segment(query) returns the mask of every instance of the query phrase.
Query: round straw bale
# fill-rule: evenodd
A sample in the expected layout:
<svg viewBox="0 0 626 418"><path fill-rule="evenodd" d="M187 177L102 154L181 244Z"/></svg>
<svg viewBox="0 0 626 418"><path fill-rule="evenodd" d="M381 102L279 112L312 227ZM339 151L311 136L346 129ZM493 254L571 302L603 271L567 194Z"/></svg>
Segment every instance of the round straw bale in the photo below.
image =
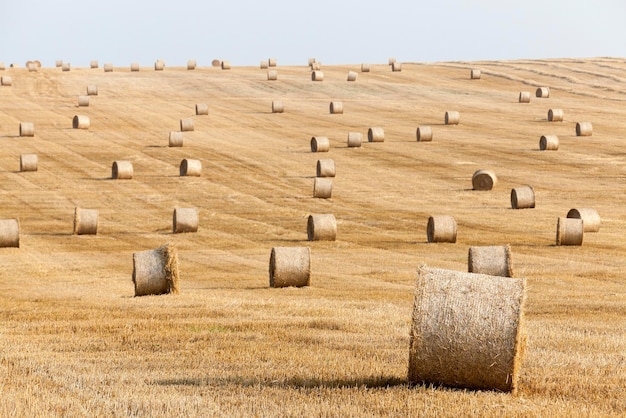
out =
<svg viewBox="0 0 626 418"><path fill-rule="evenodd" d="M519 93L519 100L518 98L519 103L529 103L531 98L531 93L526 91L524 91Z"/></svg>
<svg viewBox="0 0 626 418"><path fill-rule="evenodd" d="M361 72L370 72L370 64L363 63L362 65L361 63Z"/></svg>
<svg viewBox="0 0 626 418"><path fill-rule="evenodd" d="M277 70L273 69L269 69L267 73L267 80L272 81L273 81L277 80L278 76L278 74Z"/></svg>
<svg viewBox="0 0 626 418"><path fill-rule="evenodd" d="M221 64L221 69L224 70L230 70L231 68L231 66L230 61L222 61Z"/></svg>
<svg viewBox="0 0 626 418"><path fill-rule="evenodd" d="M533 188L530 186L524 186L520 187L514 188L511 191L511 205L512 209L520 209L535 208L535 194Z"/></svg>
<svg viewBox="0 0 626 418"><path fill-rule="evenodd" d="M140 71L140 64L138 63L132 63L131 66L131 71L134 72Z"/></svg>
<svg viewBox="0 0 626 418"><path fill-rule="evenodd" d="M283 113L284 111L284 106L283 101L272 101L272 113Z"/></svg>
<svg viewBox="0 0 626 418"><path fill-rule="evenodd" d="M37 72L39 68L34 62L30 61L28 61L26 67L27 68L29 72Z"/></svg>
<svg viewBox="0 0 626 418"><path fill-rule="evenodd" d="M212 67L220 67L222 65L222 61L217 59L213 59L211 63Z"/></svg>
<svg viewBox="0 0 626 418"><path fill-rule="evenodd" d="M91 69L95 69L99 68L99 64L98 60L91 60L90 63L90 67Z"/></svg>
<svg viewBox="0 0 626 418"><path fill-rule="evenodd" d="M197 64L196 60L191 59L193 60L188 60L187 65L187 70L195 70L197 65Z"/></svg>
<svg viewBox="0 0 626 418"><path fill-rule="evenodd" d="M195 104L195 109L196 115L209 115L209 108L208 104L205 103Z"/></svg>
<svg viewBox="0 0 626 418"><path fill-rule="evenodd" d="M482 169L478 170L473 174L472 181L473 190L492 190L497 183L497 178L494 172L490 170Z"/></svg>
<svg viewBox="0 0 626 418"><path fill-rule="evenodd" d="M439 242L456 243L457 235L457 225L454 217L447 215L438 215L436 216L430 216L427 225L427 238L428 242Z"/></svg>
<svg viewBox="0 0 626 418"><path fill-rule="evenodd" d="M313 197L318 198L322 198L326 199L332 197L332 179L328 178L316 177L314 181Z"/></svg>
<svg viewBox="0 0 626 418"><path fill-rule="evenodd" d="M0 84L3 86L12 86L12 77L10 76L1 76L0 79Z"/></svg>
<svg viewBox="0 0 626 418"><path fill-rule="evenodd" d="M567 214L567 218L571 218L582 219L583 223L583 228L584 232L598 232L600 228L601 223L601 219L598 213L595 209L591 208L572 208Z"/></svg>
<svg viewBox="0 0 626 418"><path fill-rule="evenodd" d="M593 130L592 123L590 122L578 122L576 125L576 136L592 136Z"/></svg>
<svg viewBox="0 0 626 418"><path fill-rule="evenodd" d="M276 67L277 65L277 60L274 58L269 58L268 61L268 66L271 67Z"/></svg>
<svg viewBox="0 0 626 418"><path fill-rule="evenodd" d="M88 95L79 95L78 98L78 106L81 107L88 107L90 103L90 100Z"/></svg>
<svg viewBox="0 0 626 418"><path fill-rule="evenodd" d="M269 65L267 61L263 60L261 61L260 62L260 69L268 69L269 67Z"/></svg>
<svg viewBox="0 0 626 418"><path fill-rule="evenodd" d="M396 62L396 58L394 57L390 57L388 60L388 65L391 65Z"/></svg>
<svg viewBox="0 0 626 418"><path fill-rule="evenodd" d="M539 144L540 150L544 151L545 150L558 150L559 146L559 140L558 136L554 135L543 135L545 136L541 136Z"/></svg>
<svg viewBox="0 0 626 418"><path fill-rule="evenodd" d="M402 69L402 63L398 62L395 62L391 65L393 73L394 72L400 72Z"/></svg>
<svg viewBox="0 0 626 418"><path fill-rule="evenodd" d="M168 140L168 146L171 147L183 147L183 142L184 136L183 132L174 131L170 131Z"/></svg>
<svg viewBox="0 0 626 418"><path fill-rule="evenodd" d="M548 121L553 122L562 122L564 114L562 109L549 109L548 114Z"/></svg>
<svg viewBox="0 0 626 418"><path fill-rule="evenodd" d="M104 72L113 72L113 64L109 63L105 63L104 66Z"/></svg>
<svg viewBox="0 0 626 418"><path fill-rule="evenodd" d="M270 287L274 288L287 287L302 287L310 285L311 263L309 247L273 247L271 251L269 266L269 277Z"/></svg>
<svg viewBox="0 0 626 418"><path fill-rule="evenodd" d="M548 98L550 93L550 91L549 87L538 87L536 91L536 97L541 98Z"/></svg>
<svg viewBox="0 0 626 418"><path fill-rule="evenodd" d="M581 246L583 242L584 228L583 219L579 218L575 218L559 217L557 222L556 245L564 245Z"/></svg>
<svg viewBox="0 0 626 418"><path fill-rule="evenodd" d="M313 71L317 71L321 70L321 63L319 62L314 62L310 64L310 69Z"/></svg>
<svg viewBox="0 0 626 418"><path fill-rule="evenodd" d="M444 121L446 125L458 125L460 121L460 115L458 111L446 111Z"/></svg>
<svg viewBox="0 0 626 418"><path fill-rule="evenodd" d="M36 68L41 68L42 66L41 62L38 60L34 60L33 63L34 64L38 67Z"/></svg>
<svg viewBox="0 0 626 418"><path fill-rule="evenodd" d="M347 77L347 81L352 82L356 81L358 76L358 73L354 71L349 71Z"/></svg>
<svg viewBox="0 0 626 418"><path fill-rule="evenodd" d="M362 134L359 132L350 132L348 133L347 146L350 147L361 147L362 141Z"/></svg>
<svg viewBox="0 0 626 418"><path fill-rule="evenodd" d="M411 384L431 384L478 390L516 391L526 343L526 334L524 328L525 279L502 277L432 268L421 266L418 270L410 335L408 379Z"/></svg>
<svg viewBox="0 0 626 418"><path fill-rule="evenodd" d="M433 135L432 128L429 126L419 126L416 131L416 135L417 141L432 141Z"/></svg>
<svg viewBox="0 0 626 418"><path fill-rule="evenodd" d="M94 96L98 95L98 89L96 85L88 85L86 89L86 92L88 96Z"/></svg>
<svg viewBox="0 0 626 418"><path fill-rule="evenodd" d="M19 136L22 137L34 137L35 134L34 125L32 122L21 122L19 126Z"/></svg>
<svg viewBox="0 0 626 418"><path fill-rule="evenodd" d="M168 243L156 249L133 253L133 273L132 278L135 289L135 296L168 294L169 293L175 294L179 293L179 264L177 250L173 244Z"/></svg>
<svg viewBox="0 0 626 418"><path fill-rule="evenodd" d="M75 207L73 233L76 235L97 235L99 211L95 209L82 209L78 207Z"/></svg>
<svg viewBox="0 0 626 418"><path fill-rule="evenodd" d="M324 77L324 75L322 71L313 71L311 74L312 81L323 81Z"/></svg>
<svg viewBox="0 0 626 418"><path fill-rule="evenodd" d="M173 233L197 232L199 220L198 211L196 208L175 208L173 212Z"/></svg>
<svg viewBox="0 0 626 418"><path fill-rule="evenodd" d="M69 71L70 71L71 67L69 63L63 63L62 67L62 71L66 72Z"/></svg>
<svg viewBox="0 0 626 418"><path fill-rule="evenodd" d="M19 247L20 231L19 219L4 219L0 221L0 247Z"/></svg>
<svg viewBox="0 0 626 418"><path fill-rule="evenodd" d="M481 70L479 69L472 69L470 73L470 78L473 80L480 79L481 77Z"/></svg>
<svg viewBox="0 0 626 418"><path fill-rule="evenodd" d="M201 177L202 165L200 160L192 159L183 159L180 164L180 176L190 176Z"/></svg>
<svg viewBox="0 0 626 418"><path fill-rule="evenodd" d="M343 104L342 102L334 101L332 102L330 102L329 111L330 109L330 114L343 114Z"/></svg>
<svg viewBox="0 0 626 418"><path fill-rule="evenodd" d="M90 126L90 121L88 117L84 115L74 115L72 123L73 129L88 129Z"/></svg>
<svg viewBox="0 0 626 418"><path fill-rule="evenodd" d="M384 129L381 127L372 127L368 129L368 142L384 142Z"/></svg>
<svg viewBox="0 0 626 418"><path fill-rule="evenodd" d="M337 223L334 214L319 214L317 215L309 215L307 225L307 235L309 241L335 241L337 232Z"/></svg>
<svg viewBox="0 0 626 418"><path fill-rule="evenodd" d="M330 147L330 142L328 138L326 137L319 136L317 137L312 137L310 143L312 153L313 152L328 152Z"/></svg>
<svg viewBox="0 0 626 418"><path fill-rule="evenodd" d="M336 173L335 165L334 160L330 159L318 159L317 164L316 173L317 177L335 177Z"/></svg>
<svg viewBox="0 0 626 418"><path fill-rule="evenodd" d="M165 66L165 65L164 61L160 60L157 60L154 65L155 72L156 71L163 71Z"/></svg>
<svg viewBox="0 0 626 418"><path fill-rule="evenodd" d="M62 67L63 65L63 61L61 60L56 60L55 62L55 66L58 68Z"/></svg>
<svg viewBox="0 0 626 418"><path fill-rule="evenodd" d="M311 64L316 62L316 58L309 58L308 60L308 64L306 64L310 66Z"/></svg>
<svg viewBox="0 0 626 418"><path fill-rule="evenodd" d="M180 119L180 130L181 132L190 131L194 131L194 120L191 118L182 118L184 119Z"/></svg>
<svg viewBox="0 0 626 418"><path fill-rule="evenodd" d="M509 245L503 246L470 246L468 253L468 272L473 273L484 274L494 276L509 277L513 277L513 269L511 257L511 250Z"/></svg>
<svg viewBox="0 0 626 418"><path fill-rule="evenodd" d="M133 175L133 167L130 161L119 160L113 162L112 167L112 179L132 179Z"/></svg>
<svg viewBox="0 0 626 418"><path fill-rule="evenodd" d="M36 172L38 168L38 158L37 154L20 154L20 172Z"/></svg>

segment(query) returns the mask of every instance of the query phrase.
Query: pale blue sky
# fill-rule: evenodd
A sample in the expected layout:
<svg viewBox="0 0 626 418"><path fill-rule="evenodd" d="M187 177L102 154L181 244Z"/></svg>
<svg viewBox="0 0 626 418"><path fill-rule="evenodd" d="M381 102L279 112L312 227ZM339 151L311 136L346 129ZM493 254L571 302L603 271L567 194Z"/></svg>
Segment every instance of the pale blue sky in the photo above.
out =
<svg viewBox="0 0 626 418"><path fill-rule="evenodd" d="M230 60L232 65L258 65L260 60L275 57L280 65L305 65L310 56L328 64L386 63L389 56L405 62L423 62L467 60L614 56L626 58L626 0L527 0L523 1L487 0L380 1L326 0L301 1L295 0L256 1L250 0L213 1L209 0L2 0L0 19L2 38L0 42L0 62L24 64L26 60L38 59L46 66L52 66L58 58L77 66L87 66L92 59L124 66L134 62L149 66L157 59L164 59L168 65L185 65L189 58L197 59L199 65L209 65L213 58Z"/></svg>

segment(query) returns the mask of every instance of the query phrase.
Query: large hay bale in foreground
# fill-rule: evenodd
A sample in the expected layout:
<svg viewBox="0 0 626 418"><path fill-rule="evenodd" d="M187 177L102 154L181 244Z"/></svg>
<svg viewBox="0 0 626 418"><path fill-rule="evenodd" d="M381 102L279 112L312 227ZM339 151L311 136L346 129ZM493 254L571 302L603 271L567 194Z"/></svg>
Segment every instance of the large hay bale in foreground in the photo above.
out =
<svg viewBox="0 0 626 418"><path fill-rule="evenodd" d="M347 146L351 148L354 147L361 147L362 141L362 134L359 132L349 132L348 135L347 142Z"/></svg>
<svg viewBox="0 0 626 418"><path fill-rule="evenodd" d="M486 169L482 169L478 170L473 174L472 181L473 190L478 190L485 191L492 190L497 183L497 178L494 172Z"/></svg>
<svg viewBox="0 0 626 418"><path fill-rule="evenodd" d="M184 132L174 131L169 132L168 145L170 147L183 147L184 139Z"/></svg>
<svg viewBox="0 0 626 418"><path fill-rule="evenodd" d="M520 92L519 95L518 102L521 103L530 103L531 95L531 93L530 92L522 91L524 92Z"/></svg>
<svg viewBox="0 0 626 418"><path fill-rule="evenodd" d="M332 178L326 178L316 177L314 181L313 197L318 198L322 198L326 199L332 197Z"/></svg>
<svg viewBox="0 0 626 418"><path fill-rule="evenodd" d="M513 268L511 254L511 250L508 244L503 246L471 246L468 251L468 272L488 275L492 276L513 277Z"/></svg>
<svg viewBox="0 0 626 418"><path fill-rule="evenodd" d="M4 219L0 221L0 247L19 247L20 237L20 225L18 219Z"/></svg>
<svg viewBox="0 0 626 418"><path fill-rule="evenodd" d="M337 224L335 216L332 214L321 214L317 215L309 215L307 223L307 235L309 241L335 241L337 232Z"/></svg>
<svg viewBox="0 0 626 418"><path fill-rule="evenodd" d="M539 147L541 151L550 150L558 150L559 146L559 139L557 135L545 135L540 137Z"/></svg>
<svg viewBox="0 0 626 418"><path fill-rule="evenodd" d="M592 208L572 208L567 214L567 218L571 218L582 219L583 223L583 232L598 232L600 228L601 224L601 220L600 216L596 210Z"/></svg>
<svg viewBox="0 0 626 418"><path fill-rule="evenodd" d="M122 160L118 160L113 162L112 167L112 179L133 179L133 164L129 161Z"/></svg>
<svg viewBox="0 0 626 418"><path fill-rule="evenodd" d="M38 158L37 154L20 154L20 172L36 172L38 169Z"/></svg>
<svg viewBox="0 0 626 418"><path fill-rule="evenodd" d="M593 127L591 122L577 122L576 127L576 136L592 136L593 131Z"/></svg>
<svg viewBox="0 0 626 418"><path fill-rule="evenodd" d="M175 208L173 212L173 233L180 233L197 232L198 228L199 220L198 210L195 208Z"/></svg>
<svg viewBox="0 0 626 418"><path fill-rule="evenodd" d="M180 130L181 132L194 131L194 120L191 118L182 118L184 119L180 119Z"/></svg>
<svg viewBox="0 0 626 418"><path fill-rule="evenodd" d="M445 115L444 120L445 125L458 125L460 121L460 113L457 111L446 111Z"/></svg>
<svg viewBox="0 0 626 418"><path fill-rule="evenodd" d="M89 129L90 125L90 118L84 115L75 115L72 121L72 125L73 129Z"/></svg>
<svg viewBox="0 0 626 418"><path fill-rule="evenodd" d="M180 176L190 176L201 177L202 165L200 160L192 159L183 159L180 164L179 170Z"/></svg>
<svg viewBox="0 0 626 418"><path fill-rule="evenodd" d="M368 142L384 142L385 137L384 134L384 129L381 127L372 127L368 129Z"/></svg>
<svg viewBox="0 0 626 418"><path fill-rule="evenodd" d="M540 87L536 89L536 93L535 94L537 98L548 98L550 94L550 91L549 87Z"/></svg>
<svg viewBox="0 0 626 418"><path fill-rule="evenodd" d="M326 137L320 136L316 136L318 137L312 137L310 141L311 152L328 152L330 147L330 142L328 138Z"/></svg>
<svg viewBox="0 0 626 418"><path fill-rule="evenodd" d="M269 275L270 287L274 288L289 287L302 287L310 285L311 262L310 257L310 249L307 247L274 247L271 251L269 266Z"/></svg>
<svg viewBox="0 0 626 418"><path fill-rule="evenodd" d="M427 225L427 239L429 243L436 242L456 243L457 237L457 224L454 217L447 215L437 215L435 216L430 216Z"/></svg>
<svg viewBox="0 0 626 418"><path fill-rule="evenodd" d="M479 390L492 390L511 392L516 390L526 342L526 336L524 328L525 279L501 277L431 268L423 266L418 269L410 335L408 379L411 384L431 384Z"/></svg>
<svg viewBox="0 0 626 418"><path fill-rule="evenodd" d="M21 122L19 126L19 136L22 137L34 137L35 133L34 124L31 122Z"/></svg>
<svg viewBox="0 0 626 418"><path fill-rule="evenodd" d="M335 177L336 171L335 163L333 159L318 159L316 167L316 177Z"/></svg>
<svg viewBox="0 0 626 418"><path fill-rule="evenodd" d="M573 218L559 217L557 222L556 243L557 246L564 245L581 246L583 242L584 231L583 220L579 218Z"/></svg>
<svg viewBox="0 0 626 418"><path fill-rule="evenodd" d="M549 109L548 114L548 121L553 122L562 122L564 118L564 113L562 109Z"/></svg>
<svg viewBox="0 0 626 418"><path fill-rule="evenodd" d="M512 209L522 209L535 208L535 196L534 189L530 186L524 186L520 187L514 188L511 191L511 205Z"/></svg>
<svg viewBox="0 0 626 418"><path fill-rule="evenodd" d="M154 295L158 295L171 293L175 294L179 293L179 264L177 250L173 244L167 243L157 249L133 253L133 271L132 278L135 289L135 296Z"/></svg>
<svg viewBox="0 0 626 418"><path fill-rule="evenodd" d="M97 235L99 211L94 209L82 209L78 207L75 207L74 220L73 233L76 235Z"/></svg>
<svg viewBox="0 0 626 418"><path fill-rule="evenodd" d="M431 127L429 126L419 126L416 131L416 135L417 141L422 142L428 142L432 141L433 136L433 132Z"/></svg>

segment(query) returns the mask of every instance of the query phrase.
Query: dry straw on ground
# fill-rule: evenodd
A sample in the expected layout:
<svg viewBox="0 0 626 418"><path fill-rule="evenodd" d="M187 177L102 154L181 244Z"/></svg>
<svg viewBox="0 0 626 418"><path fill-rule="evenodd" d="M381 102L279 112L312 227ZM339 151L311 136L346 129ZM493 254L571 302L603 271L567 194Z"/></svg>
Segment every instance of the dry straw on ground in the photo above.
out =
<svg viewBox="0 0 626 418"><path fill-rule="evenodd" d="M38 169L38 158L37 154L20 154L20 172L36 172Z"/></svg>
<svg viewBox="0 0 626 418"><path fill-rule="evenodd" d="M19 136L22 137L34 137L35 134L34 123L30 122L21 122L19 126Z"/></svg>
<svg viewBox="0 0 626 418"><path fill-rule="evenodd" d="M571 218L582 219L583 223L583 232L598 232L600 228L601 224L601 217L595 209L591 208L574 208L569 210L567 214L567 218Z"/></svg>
<svg viewBox="0 0 626 418"><path fill-rule="evenodd" d="M579 246L583 244L584 231L583 220L579 218L575 218L559 217L557 222L556 241L556 246L564 245Z"/></svg>
<svg viewBox="0 0 626 418"><path fill-rule="evenodd" d="M445 125L458 125L460 121L460 113L457 111L446 111L445 115L444 120Z"/></svg>
<svg viewBox="0 0 626 418"><path fill-rule="evenodd" d="M470 79L475 80L480 79L481 77L481 70L479 69L472 69L470 73Z"/></svg>
<svg viewBox="0 0 626 418"><path fill-rule="evenodd" d="M550 94L550 91L549 87L539 87L538 89L537 87L535 94L537 98L548 98Z"/></svg>
<svg viewBox="0 0 626 418"><path fill-rule="evenodd" d="M577 122L576 125L576 136L592 136L593 131L593 127L591 122Z"/></svg>
<svg viewBox="0 0 626 418"><path fill-rule="evenodd" d="M545 135L540 137L539 145L539 149L543 151L546 150L558 150L559 148L559 139L557 135Z"/></svg>
<svg viewBox="0 0 626 418"><path fill-rule="evenodd" d="M130 161L122 160L118 160L113 162L112 167L112 179L133 179L133 166Z"/></svg>
<svg viewBox="0 0 626 418"><path fill-rule="evenodd" d="M419 126L416 131L416 137L417 141L422 142L428 142L432 141L433 136L433 132L431 127L429 126Z"/></svg>
<svg viewBox="0 0 626 418"><path fill-rule="evenodd" d="M350 132L348 133L347 142L347 146L350 148L356 148L361 147L362 143L362 134L359 132Z"/></svg>
<svg viewBox="0 0 626 418"><path fill-rule="evenodd" d="M200 103L195 105L195 109L196 115L209 115L209 108L208 104L204 103Z"/></svg>
<svg viewBox="0 0 626 418"><path fill-rule="evenodd" d="M475 171L472 177L472 184L473 190L487 191L492 190L496 186L497 182L497 178L495 174L492 170L484 169Z"/></svg>
<svg viewBox="0 0 626 418"><path fill-rule="evenodd" d="M157 249L133 253L133 269L132 278L135 290L135 296L154 295L168 294L169 293L175 294L179 293L179 265L177 249L173 244L167 243Z"/></svg>
<svg viewBox="0 0 626 418"><path fill-rule="evenodd" d="M525 279L501 277L429 268L422 265L418 270L410 335L408 378L411 384L431 384L470 389L515 392L517 388L520 368L523 361L526 338L524 327Z"/></svg>
<svg viewBox="0 0 626 418"><path fill-rule="evenodd" d="M202 170L202 165L200 160L194 159L183 159L180 164L179 170L180 176L189 176L200 177Z"/></svg>
<svg viewBox="0 0 626 418"><path fill-rule="evenodd" d="M273 101L272 102L272 113L283 113L284 111L284 106L283 101L277 100Z"/></svg>
<svg viewBox="0 0 626 418"><path fill-rule="evenodd" d="M269 284L271 288L292 287L302 287L310 285L311 265L310 249L307 247L273 247L271 251L269 266Z"/></svg>
<svg viewBox="0 0 626 418"><path fill-rule="evenodd" d="M530 103L531 97L531 92L524 91L519 93L519 97L518 99L519 103Z"/></svg>
<svg viewBox="0 0 626 418"><path fill-rule="evenodd" d="M311 152L328 152L330 148L330 142L328 138L329 137L320 136L316 136L311 138L310 143Z"/></svg>
<svg viewBox="0 0 626 418"><path fill-rule="evenodd" d="M534 189L530 186L520 186L522 187L513 188L511 191L511 205L512 209L524 209L535 208L535 196Z"/></svg>
<svg viewBox="0 0 626 418"><path fill-rule="evenodd" d="M381 127L372 127L368 129L368 142L384 142L385 137L384 134L384 129Z"/></svg>
<svg viewBox="0 0 626 418"><path fill-rule="evenodd" d="M338 101L332 101L334 102L330 102L329 109L330 114L343 114L343 103Z"/></svg>
<svg viewBox="0 0 626 418"><path fill-rule="evenodd" d="M193 118L183 118L181 119L180 120L180 131L183 132L194 131L194 122Z"/></svg>
<svg viewBox="0 0 626 418"><path fill-rule="evenodd" d="M73 117L72 124L72 128L75 129L89 129L90 125L90 118L84 115L76 115Z"/></svg>
<svg viewBox="0 0 626 418"><path fill-rule="evenodd" d="M79 107L88 107L90 104L90 100L88 95L79 95L77 101Z"/></svg>
<svg viewBox="0 0 626 418"><path fill-rule="evenodd" d="M96 235L98 228L99 211L95 209L83 209L75 206L74 217L73 230L73 234L78 235Z"/></svg>
<svg viewBox="0 0 626 418"><path fill-rule="evenodd" d="M549 109L548 114L548 121L553 122L562 122L564 118L564 113L562 109Z"/></svg>
<svg viewBox="0 0 626 418"><path fill-rule="evenodd" d="M320 214L316 215L309 215L307 223L307 236L309 241L335 241L337 233L337 224L335 216L332 214Z"/></svg>
<svg viewBox="0 0 626 418"><path fill-rule="evenodd" d="M173 212L173 233L182 233L197 232L198 228L199 220L199 216L197 208L175 208Z"/></svg>
<svg viewBox="0 0 626 418"><path fill-rule="evenodd" d="M468 251L468 272L473 273L484 274L493 276L512 277L513 273L511 250L508 244L503 246L471 246Z"/></svg>
<svg viewBox="0 0 626 418"><path fill-rule="evenodd" d="M336 171L335 163L333 159L321 159L317 161L316 170L316 177L335 177Z"/></svg>
<svg viewBox="0 0 626 418"><path fill-rule="evenodd" d="M327 199L332 197L332 178L324 178L316 177L314 180L313 197Z"/></svg>
<svg viewBox="0 0 626 418"><path fill-rule="evenodd" d="M175 131L170 131L168 139L168 146L171 147L183 147L184 139L184 134L183 132Z"/></svg>
<svg viewBox="0 0 626 418"><path fill-rule="evenodd" d="M20 224L18 219L4 219L0 221L0 247L20 247Z"/></svg>
<svg viewBox="0 0 626 418"><path fill-rule="evenodd" d="M454 217L447 215L436 215L434 216L430 216L427 223L427 241L430 243L435 242L456 243L457 237L457 224Z"/></svg>

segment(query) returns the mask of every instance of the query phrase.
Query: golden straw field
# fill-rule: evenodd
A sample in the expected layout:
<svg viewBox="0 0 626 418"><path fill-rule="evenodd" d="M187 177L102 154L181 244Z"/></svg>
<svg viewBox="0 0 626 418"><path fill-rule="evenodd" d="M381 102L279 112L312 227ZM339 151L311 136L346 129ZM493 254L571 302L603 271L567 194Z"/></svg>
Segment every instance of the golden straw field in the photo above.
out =
<svg viewBox="0 0 626 418"><path fill-rule="evenodd" d="M370 72L360 72L361 64L322 66L324 81L312 81L309 66L277 66L277 81L268 81L266 68L233 66L227 71L201 63L194 71L169 63L162 72L148 66L131 73L130 63L111 72L72 65L70 72L49 67L30 72L22 66L0 72L13 78L12 86L0 86L0 219L20 219L20 248L0 248L0 417L86 416L258 417L465 416L626 416L626 58L584 59L455 62L422 64L406 62L395 72L385 63L372 63ZM416 271L421 264L466 272L469 246L510 244L515 277L527 278L525 325L528 339L516 394L407 384L409 338ZM133 252L155 249L167 242L177 246L180 265L180 295L133 297ZM311 252L311 286L300 288L269 288L268 266L271 249L278 246L308 246ZM582 246L555 246L557 220L573 208L595 208L603 219L599 232L585 233ZM426 226L430 215L453 215L458 225L457 243L427 243ZM337 241L307 241L307 216L330 213L337 218ZM336 168L331 199L312 198L317 159L333 158ZM99 209L98 235L72 235L74 207ZM172 213L176 207L199 209L199 228L196 233L172 234ZM537 197L535 209L511 210L510 189L531 184ZM472 174L481 168L494 171L498 181L492 191L472 191ZM195 131L184 133L184 147L168 147L168 136L184 118L193 118ZM111 180L112 162L130 160L135 168L132 180ZM179 164L185 157L202 161L202 177L179 177ZM20 173L20 154L38 154L38 171ZM328 136L331 149L325 153L311 153L312 136ZM539 151L541 135L558 135L558 151ZM88 107L78 107L78 96L86 94L87 84L99 87ZM416 142L417 126L432 126L433 142ZM384 127L384 142L366 142L369 127ZM593 136L576 137L576 122L592 122ZM90 129L71 129L74 115L89 116ZM361 148L347 148L348 132L363 133ZM19 137L19 122L33 122L35 137ZM444 125L445 111L459 111L459 125ZM563 109L563 122L547 122L549 109ZM195 105L208 103L209 116L195 116ZM536 88L550 86L550 98L535 98ZM342 102L344 114L330 114L330 102ZM531 103L517 103L520 91L531 91ZM271 113L273 100L283 100L284 113ZM471 69L481 69L481 79L470 80ZM359 73L356 82L347 82L348 71Z"/></svg>

